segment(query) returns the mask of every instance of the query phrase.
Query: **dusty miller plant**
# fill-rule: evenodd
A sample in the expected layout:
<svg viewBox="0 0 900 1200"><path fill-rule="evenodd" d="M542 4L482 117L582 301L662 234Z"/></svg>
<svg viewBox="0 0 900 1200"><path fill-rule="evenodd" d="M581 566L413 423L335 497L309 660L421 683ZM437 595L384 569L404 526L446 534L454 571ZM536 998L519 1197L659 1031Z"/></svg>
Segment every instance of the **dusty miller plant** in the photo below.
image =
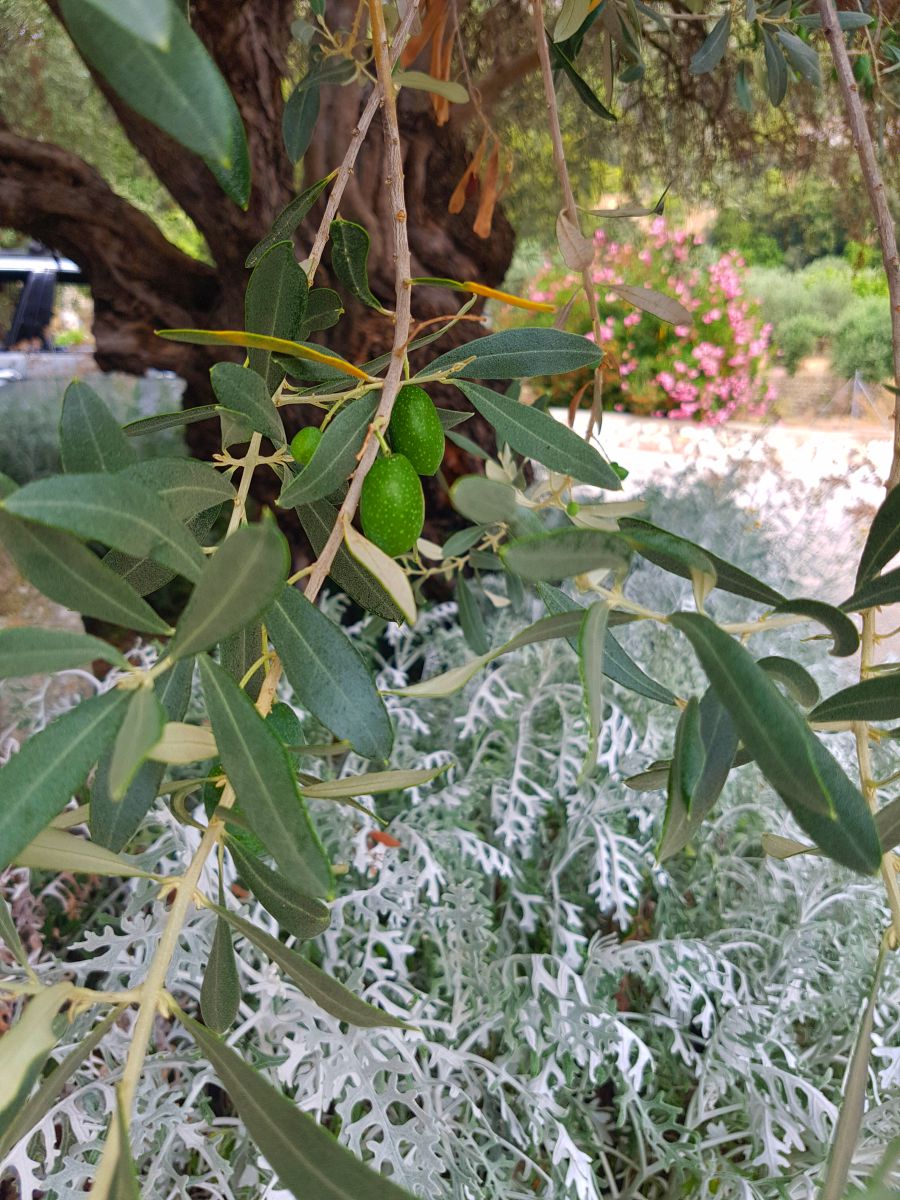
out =
<svg viewBox="0 0 900 1200"><path fill-rule="evenodd" d="M3 907L2 932L21 968L1 988L24 1007L0 1045L0 1139L6 1152L45 1122L70 1079L91 1055L114 1053L103 1135L86 1144L92 1197L139 1195L131 1128L136 1099L155 1074L147 1053L159 1030L185 1050L187 1090L158 1102L159 1174L172 1133L215 1078L287 1194L391 1198L450 1186L453 1195L530 1194L549 1185L588 1199L606 1187L632 1193L665 1171L668 1191L731 1188L748 1195L754 1167L787 1168L790 1151L826 1137L834 1103L792 1070L791 1052L747 1003L740 946L700 928L692 941L625 942L585 928L584 894L621 924L638 916L649 820L631 800L622 824L589 816L625 731L608 698L607 679L677 714L672 746L629 783L636 792L666 788L666 813L655 859L675 863L713 816L727 778L753 762L807 839L768 834L764 846L817 895L820 855L864 877L881 871L891 924L858 896L876 976L851 1054L823 1197L843 1196L863 1118L878 985L900 934L900 898L893 847L900 836L900 799L881 805L873 749L892 737L875 724L900 717L897 668L874 662L877 610L900 600L900 572L885 570L900 547L900 489L889 492L864 543L853 594L838 604L794 595L640 516L640 504L593 500L575 487L619 490L621 473L595 446L518 396L517 381L599 366L598 346L560 329L519 329L479 338L413 369L409 354L430 344L471 305L425 333L412 319L416 285L484 294L470 282L413 276L395 98L397 83L459 99L449 80L391 72L419 13L369 0L348 38L329 32L319 0L320 52L374 83L354 142L337 171L300 194L249 257L244 330L165 330L165 338L248 349L246 364L220 363L211 371L216 406L119 427L100 397L77 381L65 393L61 422L62 474L21 486L3 479L0 538L24 574L49 597L102 621L166 639L157 660L133 660L91 635L22 628L0 634L0 672L12 678L103 660L118 670L104 687L25 742L0 771L0 864L137 879L112 948L87 935L88 964L38 977ZM131 105L198 153L236 202L246 202L250 172L240 117L214 66L172 0L134 6L60 0L70 31L87 59ZM599 21L605 55L630 57L647 5L566 1L550 34L538 0L531 7L563 204L556 235L595 312L590 254L567 173L553 76L566 76L597 115L612 116L572 65ZM407 889L342 892L344 827L371 813L359 798L410 789L411 812L440 810L439 842L510 890L499 920L484 919L485 900L408 827ZM799 32L824 25L847 101L894 294L899 268L876 165L831 0L816 5L746 4L742 18L760 37L772 102L781 101L791 68L812 79L815 51ZM481 675L459 730L462 741L486 732L467 769L489 778L495 726L531 721L490 791L492 836L480 838L453 820L440 791L457 768L451 744L388 766L395 743L409 751L419 706L445 705ZM646 1072L699 1068L695 1038L709 1036L718 1007L739 1013L715 1029L730 1064L747 1055L747 1087L757 1100L754 1161L741 1150L709 1172L702 1154L747 1133L730 1127L732 1079L715 1075L715 1047L688 1111L703 1127L691 1161L680 1163L660 1094L642 1088ZM424 540L420 475L461 416L435 411L421 385L453 384L498 434L499 455L451 486L451 503L469 524L439 548ZM397 271L394 311L383 310L367 284L368 233L337 215L359 143L381 108ZM338 293L311 286L328 244L340 286L393 323L393 350L381 360L355 365L308 341L342 315ZM433 573L456 580L459 623L474 656L462 663L410 662L402 626L417 622L416 593ZM135 462L131 436L211 414L222 419L222 449L213 466L192 460ZM279 507L296 508L318 558L291 576L286 542L270 514L249 523L246 499L258 469L280 477ZM316 604L326 578L385 624L397 655L377 679L357 637ZM651 625L700 666L678 694L624 648L618 627ZM835 657L860 656L860 681L824 698L792 643L812 625L826 630ZM598 1108L567 1106L560 1097L577 1072L614 1087L615 1109L643 1134L637 1165L614 1141ZM659 994L644 1031L587 1001L607 980ZM320 1058L292 1101L263 1068L308 1058L322 1012L360 1034L319 1034ZM629 572L637 559L690 583L693 602L659 610ZM322 410L321 439L289 452L279 409L295 403ZM691 64L696 74L714 69L727 49L737 6L727 5ZM173 627L145 599L177 575L194 587ZM420 967L404 980L409 930L392 938L391 903L420 916ZM298 264L291 235L326 189L326 210L308 257ZM281 972L310 1003L291 1017L259 999ZM170 804L161 836L138 855L125 856L159 794ZM481 1121L446 1132L447 1104L433 1106L434 1076L460 1108L475 1102ZM508 605L518 619L501 643L491 642L481 609L487 601ZM243 1145L228 1168L249 1196L265 1187ZM299 707L325 730L316 741L276 695L283 674ZM569 804L554 822L540 769L550 761ZM221 1182L226 1144L195 1140L196 1158ZM453 920L417 906L416 890L442 885ZM545 644L567 638L579 657L578 687ZM479 1150L476 1166L440 1148L465 1127ZM684 316L667 296L627 294L665 320ZM851 770L824 735L852 731L858 762ZM454 962L484 976L480 998L459 993ZM396 957L397 968L361 995L349 985ZM515 1108L528 1054L538 1106ZM507 1062L491 1045L498 1021L518 1035ZM58 1185L84 1187L84 1155L75 1152ZM525 994L511 948L524 933L536 937L524 958ZM511 849L534 867L507 884ZM212 531L221 506L232 506L223 537ZM302 1109L316 1107L351 1149ZM71 1048L49 1072L45 1066L62 1038ZM377 1057L387 1038L404 1070ZM404 425L394 404L410 401L418 415ZM373 823L369 850L393 844ZM590 868L569 897L567 872ZM191 955L206 959L198 995ZM603 409L597 370L591 426ZM484 379L513 381L505 395L484 386ZM332 804L314 823L307 800ZM338 757L346 769L335 778L321 766ZM427 629L452 616L440 610L423 619Z"/></svg>

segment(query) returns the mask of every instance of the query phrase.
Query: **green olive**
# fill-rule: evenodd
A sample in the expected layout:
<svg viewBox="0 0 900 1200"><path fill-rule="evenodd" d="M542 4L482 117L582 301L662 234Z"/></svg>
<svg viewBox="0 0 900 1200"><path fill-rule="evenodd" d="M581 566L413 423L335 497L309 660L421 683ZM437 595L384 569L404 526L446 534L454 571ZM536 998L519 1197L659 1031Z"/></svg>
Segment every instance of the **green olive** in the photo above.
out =
<svg viewBox="0 0 900 1200"><path fill-rule="evenodd" d="M444 456L445 446L444 432L435 406L428 394L420 387L408 384L399 391L394 405L389 426L389 435L394 451L405 456L419 475L430 476L437 471Z"/></svg>
<svg viewBox="0 0 900 1200"><path fill-rule="evenodd" d="M423 529L425 512L422 485L409 459L396 453L388 457L377 459L364 480L360 498L360 519L365 536L392 557L405 553L413 547Z"/></svg>
<svg viewBox="0 0 900 1200"><path fill-rule="evenodd" d="M322 438L322 433L320 429L314 426L308 426L299 430L290 443L290 450L293 457L297 462L304 466L309 463Z"/></svg>

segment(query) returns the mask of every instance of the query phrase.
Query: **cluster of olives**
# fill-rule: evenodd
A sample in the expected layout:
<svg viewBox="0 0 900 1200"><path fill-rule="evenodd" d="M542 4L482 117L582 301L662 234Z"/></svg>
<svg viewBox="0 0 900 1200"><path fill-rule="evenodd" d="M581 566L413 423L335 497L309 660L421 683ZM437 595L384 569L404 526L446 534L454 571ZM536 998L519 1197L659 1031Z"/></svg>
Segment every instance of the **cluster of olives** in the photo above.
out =
<svg viewBox="0 0 900 1200"><path fill-rule="evenodd" d="M360 499L360 519L364 535L391 557L410 551L422 533L425 515L424 495L419 476L431 476L437 471L443 458L445 447L443 427L434 404L426 392L418 386L408 384L398 392L387 432L391 452L376 459L364 481ZM292 456L303 465L309 462L322 436L318 428L308 427L299 431L291 443Z"/></svg>

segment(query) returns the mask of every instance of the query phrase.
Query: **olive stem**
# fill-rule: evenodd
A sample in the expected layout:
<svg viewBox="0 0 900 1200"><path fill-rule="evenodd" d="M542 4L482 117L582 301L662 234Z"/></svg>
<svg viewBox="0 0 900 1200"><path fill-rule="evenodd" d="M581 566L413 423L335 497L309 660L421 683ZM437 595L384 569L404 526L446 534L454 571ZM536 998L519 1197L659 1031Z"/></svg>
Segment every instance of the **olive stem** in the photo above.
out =
<svg viewBox="0 0 900 1200"><path fill-rule="evenodd" d="M877 230L889 292L890 302L894 384L900 387L900 263L894 221L871 133L866 118L846 44L844 32L840 29L837 12L833 0L817 0L823 31L828 43L869 202L869 207ZM885 487L889 491L900 484L900 399L895 394L892 461Z"/></svg>
<svg viewBox="0 0 900 1200"><path fill-rule="evenodd" d="M554 162L563 197L564 205L561 215L567 219L579 236L583 237L579 211L575 198L567 165L545 26L542 0L532 0L531 6L535 30L536 47L541 70ZM602 345L601 332L602 325L591 271L592 262L580 269L581 284L588 306L595 343L598 348ZM593 426L602 415L602 370L598 365L594 371L594 398L585 438L589 442Z"/></svg>
<svg viewBox="0 0 900 1200"><path fill-rule="evenodd" d="M390 206L393 213L395 276L395 329L390 361L376 414L369 430L377 435L367 437L356 469L332 530L308 579L304 595L313 602L322 587L343 539L345 526L351 522L356 512L365 479L379 452L378 429L387 427L396 397L404 378L407 345L411 324L411 257L408 238L402 151L397 113L395 88L391 75L391 59L381 0L368 0L373 49L383 107L384 138L388 173L386 179ZM406 15L407 20L418 12L418 0L412 0Z"/></svg>
<svg viewBox="0 0 900 1200"><path fill-rule="evenodd" d="M309 256L304 265L311 286L330 234L330 226L337 214L345 189L351 178L356 160L371 123L381 103L382 89L376 86L372 92L360 117L351 134L351 143L338 170ZM413 0L396 31L388 66L388 75L400 56L418 15L419 0ZM375 26L373 22L373 44L375 39ZM379 81L382 73L379 68Z"/></svg>

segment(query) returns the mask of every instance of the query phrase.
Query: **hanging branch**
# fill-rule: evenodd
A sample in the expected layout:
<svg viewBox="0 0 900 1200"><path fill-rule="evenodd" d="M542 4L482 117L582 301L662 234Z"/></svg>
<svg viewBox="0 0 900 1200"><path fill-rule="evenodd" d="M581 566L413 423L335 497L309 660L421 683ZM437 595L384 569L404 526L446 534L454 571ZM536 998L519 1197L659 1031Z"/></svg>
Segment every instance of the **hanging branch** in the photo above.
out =
<svg viewBox="0 0 900 1200"><path fill-rule="evenodd" d="M334 526L310 575L304 594L312 601L318 595L343 540L345 528L355 515L364 481L378 454L379 442L372 434L372 427L383 430L388 424L396 396L401 386L411 325L411 259L407 232L403 164L394 84L391 75L391 59L381 0L368 0L375 62L379 84L378 91L383 101L382 109L387 170L386 182L393 218L395 271L395 328L391 360L386 374L379 404L360 457ZM412 0L407 16L416 12L419 0Z"/></svg>
<svg viewBox="0 0 900 1200"><path fill-rule="evenodd" d="M570 180L566 159L559 116L541 0L532 0L532 13L534 21L537 52L542 76L552 144L554 162L562 191L564 203L563 213L579 239L583 238L578 210ZM580 269L582 285L588 306L596 345L601 346L601 322L590 265ZM588 439L594 423L599 424L602 413L602 369L599 365L594 372L594 394L587 434Z"/></svg>
<svg viewBox="0 0 900 1200"><path fill-rule="evenodd" d="M879 239L888 286L891 309L892 350L895 389L900 387L900 266L894 221L889 206L883 178L853 72L843 33L839 26L834 0L817 0L823 29L830 48L845 109ZM900 399L895 391L893 454L886 487L889 492L900 484Z"/></svg>
<svg viewBox="0 0 900 1200"><path fill-rule="evenodd" d="M391 70L417 15L418 0L412 0L394 41L394 55L390 55L380 0L368 0L379 83L361 117L334 184L328 206L317 233L308 271L311 282L360 146L379 102L383 102L385 135L389 176L387 182L395 216L396 307L394 347L375 421L385 427L401 384L411 323L411 262L407 235L401 146ZM173 954L207 860L218 844L224 828L224 818L212 817L186 872L175 886L166 925L141 988L138 1013L119 1090L121 1110L126 1116L130 1112L158 1013L166 1010L165 981ZM316 598L343 538L344 524L354 516L364 478L378 454L378 440L370 435L336 523L311 576L305 592L311 601ZM93 1186L100 1200L110 1195L124 1133L116 1116L112 1121ZM258 457L261 437L255 432L244 460L241 484L228 534L246 520L245 502ZM271 657L255 708L263 717L271 710L282 668L278 656ZM218 804L220 811L234 804L234 791L229 783Z"/></svg>
<svg viewBox="0 0 900 1200"><path fill-rule="evenodd" d="M357 156L376 112L381 105L382 93L380 87L375 87L372 92L358 121L351 134L351 140L330 190L327 205L316 234L311 251L306 263L306 272L311 286L329 237L330 227L338 211L343 194L353 172ZM396 31L391 49L390 64L392 68L399 59L417 17L419 0L415 0L409 7Z"/></svg>

